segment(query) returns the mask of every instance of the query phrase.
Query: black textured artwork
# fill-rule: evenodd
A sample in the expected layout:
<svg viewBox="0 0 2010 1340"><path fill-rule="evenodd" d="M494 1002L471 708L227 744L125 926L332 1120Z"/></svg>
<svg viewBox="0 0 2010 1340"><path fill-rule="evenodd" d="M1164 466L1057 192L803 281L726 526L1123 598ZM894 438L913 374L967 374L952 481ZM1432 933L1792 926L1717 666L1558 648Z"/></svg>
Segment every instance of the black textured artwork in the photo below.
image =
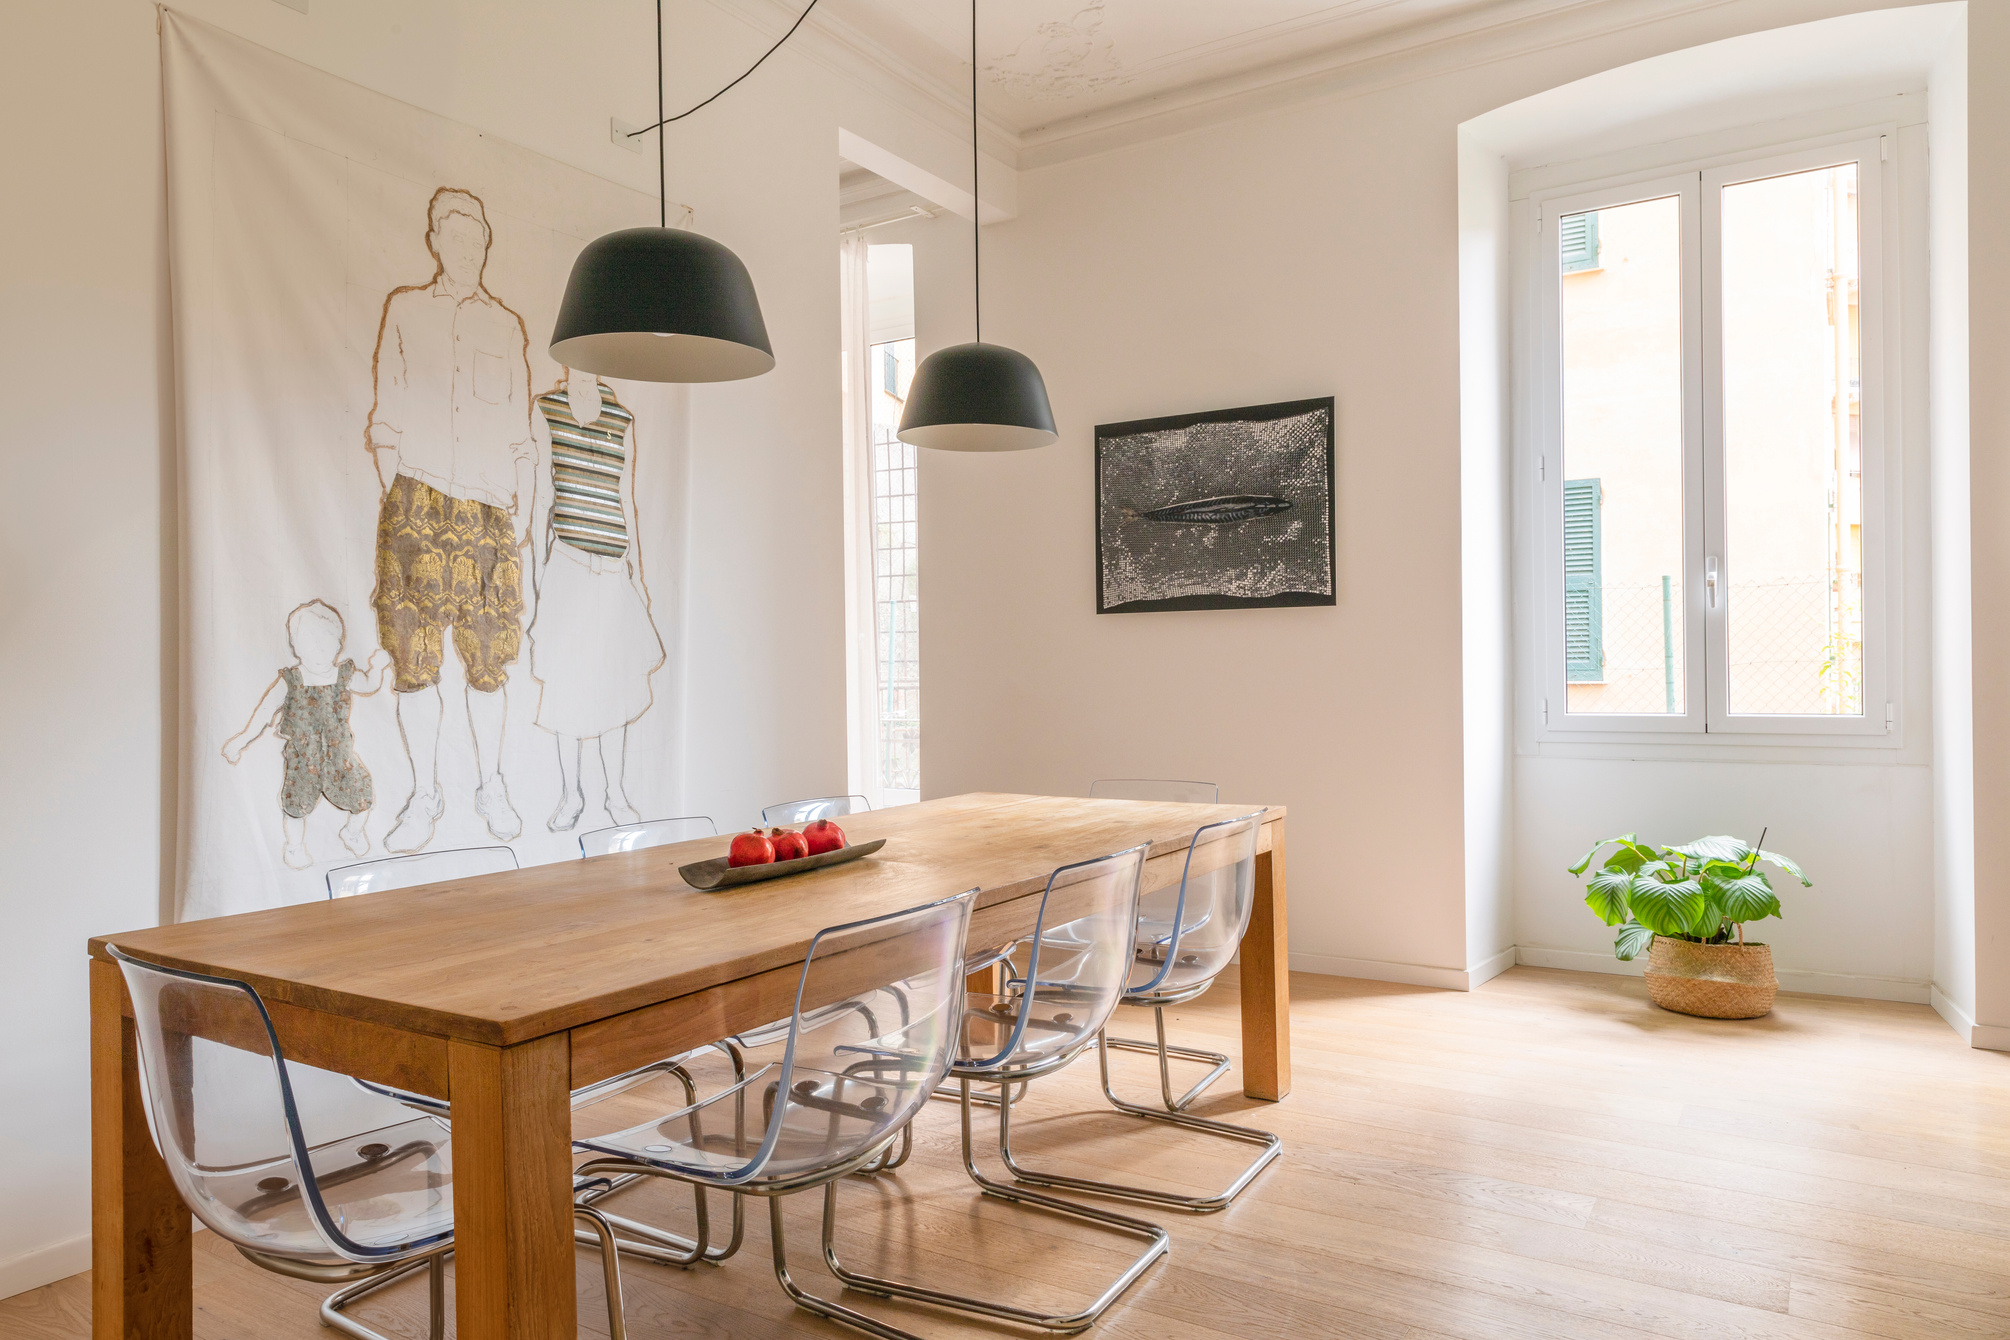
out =
<svg viewBox="0 0 2010 1340"><path fill-rule="evenodd" d="M1100 426L1096 429L1098 613L1335 605L1332 492L1333 488L1334 401L1332 397Z"/></svg>

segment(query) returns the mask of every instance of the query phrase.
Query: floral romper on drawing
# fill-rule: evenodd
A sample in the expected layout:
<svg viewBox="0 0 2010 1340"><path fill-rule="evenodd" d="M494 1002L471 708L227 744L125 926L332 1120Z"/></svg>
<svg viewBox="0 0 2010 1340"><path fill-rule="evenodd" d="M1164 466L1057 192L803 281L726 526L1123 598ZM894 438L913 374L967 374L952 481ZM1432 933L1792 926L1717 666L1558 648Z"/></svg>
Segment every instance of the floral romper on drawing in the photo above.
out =
<svg viewBox="0 0 2010 1340"><path fill-rule="evenodd" d="M349 715L352 700L348 687L356 668L352 660L341 661L333 684L304 685L297 665L281 669L288 690L279 712L277 734L284 739L281 805L285 816L298 819L308 816L324 795L334 807L354 814L370 809L375 802L371 775L356 753Z"/></svg>

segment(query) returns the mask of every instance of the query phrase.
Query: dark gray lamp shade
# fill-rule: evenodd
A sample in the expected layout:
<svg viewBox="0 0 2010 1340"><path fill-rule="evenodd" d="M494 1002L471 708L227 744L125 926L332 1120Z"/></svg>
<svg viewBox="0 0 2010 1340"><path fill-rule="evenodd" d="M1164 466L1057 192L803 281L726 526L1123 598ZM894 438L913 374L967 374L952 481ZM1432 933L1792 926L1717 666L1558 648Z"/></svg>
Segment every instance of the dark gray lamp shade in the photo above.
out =
<svg viewBox="0 0 2010 1340"><path fill-rule="evenodd" d="M552 336L549 356L566 367L627 380L686 383L736 380L763 374L775 363L756 293L746 267L730 249L710 238L685 230L641 226L604 235L586 246L575 260Z"/></svg>
<svg viewBox="0 0 2010 1340"><path fill-rule="evenodd" d="M923 448L973 452L1012 451L1046 446L1058 438L1043 378L1031 358L1007 347L979 342L948 346L924 359L913 376L898 431L901 440Z"/></svg>

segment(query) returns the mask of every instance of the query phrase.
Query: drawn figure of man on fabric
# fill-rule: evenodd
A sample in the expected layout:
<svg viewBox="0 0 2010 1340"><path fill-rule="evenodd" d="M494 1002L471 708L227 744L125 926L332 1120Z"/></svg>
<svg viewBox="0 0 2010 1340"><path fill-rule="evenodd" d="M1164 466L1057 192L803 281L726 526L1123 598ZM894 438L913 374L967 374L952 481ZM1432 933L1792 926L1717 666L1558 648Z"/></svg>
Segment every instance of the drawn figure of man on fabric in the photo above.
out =
<svg viewBox="0 0 2010 1340"><path fill-rule="evenodd" d="M633 475L633 416L606 385L590 374L567 370L565 381L535 401L551 440L552 492L545 560L540 569L536 612L529 630L531 672L541 687L536 723L556 736L562 784L560 801L547 822L553 832L575 828L586 805L581 768L584 742L595 741L605 777L604 804L612 824L634 823L642 817L627 796L624 779L628 727L653 705L650 677L665 661L664 648L653 622L637 541Z"/></svg>
<svg viewBox="0 0 2010 1340"><path fill-rule="evenodd" d="M338 611L318 598L298 606L289 614L286 626L295 664L284 666L262 694L245 727L222 745L223 756L232 766L239 763L246 749L269 730L284 740L281 800L284 861L292 868L305 869L315 862L306 844L306 820L323 798L348 815L339 832L342 845L357 857L368 853L367 817L374 804L373 777L356 753L349 715L353 697L372 695L382 686L388 653L378 648L360 675L352 659L340 659L346 642L346 625Z"/></svg>
<svg viewBox="0 0 2010 1340"><path fill-rule="evenodd" d="M438 749L444 709L441 682L446 634L451 631L480 773L474 806L497 841L512 841L522 829L500 770L509 667L518 658L524 608L521 552L529 545L536 484L536 446L531 427L526 331L521 318L482 286L492 234L481 200L466 191L442 187L430 199L426 243L438 266L430 284L395 288L385 300L373 362L374 400L366 434L382 486L372 599L382 644L393 659L398 720L413 778L410 794L384 844L394 854L425 848L446 805L438 775Z"/></svg>

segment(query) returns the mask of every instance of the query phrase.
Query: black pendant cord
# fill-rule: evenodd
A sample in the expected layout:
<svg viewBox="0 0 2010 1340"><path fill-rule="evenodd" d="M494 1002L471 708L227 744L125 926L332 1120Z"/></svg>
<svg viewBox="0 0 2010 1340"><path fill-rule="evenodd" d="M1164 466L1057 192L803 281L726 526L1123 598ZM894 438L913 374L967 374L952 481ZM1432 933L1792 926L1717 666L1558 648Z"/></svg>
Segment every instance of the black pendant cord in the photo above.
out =
<svg viewBox="0 0 2010 1340"><path fill-rule="evenodd" d="M659 226L667 228L667 205L666 136L659 132L664 122L664 77L662 0L656 0L655 8L656 20L656 63L659 121L654 129L658 129L659 169Z"/></svg>
<svg viewBox="0 0 2010 1340"><path fill-rule="evenodd" d="M675 116L665 116L664 109L662 71L662 0L657 0L659 120L651 126L629 132L627 137L632 138L681 120L709 105L752 74L799 29L817 5L818 0L811 0L790 28L744 72L712 95ZM661 153L661 139L659 135L659 158Z"/></svg>
<svg viewBox="0 0 2010 1340"><path fill-rule="evenodd" d="M975 341L981 344L981 196L979 188L978 113L978 79L977 0L971 0L971 47L973 199L973 292Z"/></svg>

